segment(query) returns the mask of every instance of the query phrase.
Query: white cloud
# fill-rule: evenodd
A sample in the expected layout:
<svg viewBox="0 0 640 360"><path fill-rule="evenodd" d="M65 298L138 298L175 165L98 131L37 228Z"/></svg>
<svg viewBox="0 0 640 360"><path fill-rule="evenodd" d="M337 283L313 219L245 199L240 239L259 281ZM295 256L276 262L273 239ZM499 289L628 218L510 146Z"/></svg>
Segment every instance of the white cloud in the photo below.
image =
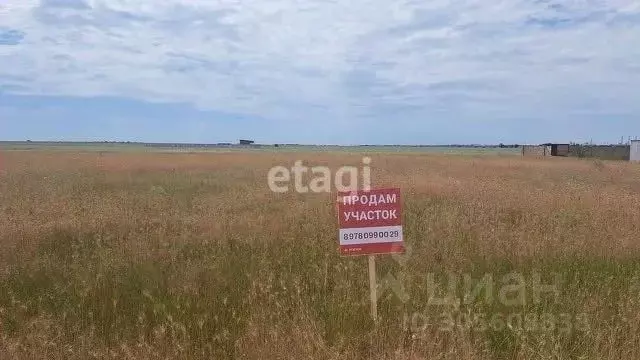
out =
<svg viewBox="0 0 640 360"><path fill-rule="evenodd" d="M300 0L244 1L166 0L4 0L0 4L0 28L16 30L26 34L20 45L0 46L0 85L16 93L85 96L114 95L154 101L175 101L191 103L202 108L289 120L310 119L355 122L390 116L383 109L409 107L427 112L438 109L463 116L516 118L523 113L553 116L578 113L586 107L603 113L614 112L640 115L637 91L640 81L640 20L640 5L634 0L507 0L495 1L473 0L397 1L375 0L326 1Z"/></svg>

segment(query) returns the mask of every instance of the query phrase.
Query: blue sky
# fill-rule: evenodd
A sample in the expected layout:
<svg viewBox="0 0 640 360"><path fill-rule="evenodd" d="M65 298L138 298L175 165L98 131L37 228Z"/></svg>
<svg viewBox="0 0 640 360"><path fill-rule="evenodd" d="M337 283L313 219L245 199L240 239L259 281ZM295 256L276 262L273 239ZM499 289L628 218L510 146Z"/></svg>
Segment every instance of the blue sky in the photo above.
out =
<svg viewBox="0 0 640 360"><path fill-rule="evenodd" d="M191 0L0 0L0 140L104 140L182 142L232 142L249 137L263 143L392 144L474 143L526 143L583 141L618 142L621 136L640 136L640 2L636 0L432 0L428 1L360 0L339 1L301 0Z"/></svg>

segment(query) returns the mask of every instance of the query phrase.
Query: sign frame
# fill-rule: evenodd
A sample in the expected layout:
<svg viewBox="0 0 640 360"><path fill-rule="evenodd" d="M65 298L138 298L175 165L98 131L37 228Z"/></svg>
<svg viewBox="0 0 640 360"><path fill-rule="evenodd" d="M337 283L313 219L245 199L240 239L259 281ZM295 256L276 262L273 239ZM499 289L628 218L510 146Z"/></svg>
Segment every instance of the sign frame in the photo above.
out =
<svg viewBox="0 0 640 360"><path fill-rule="evenodd" d="M337 203L339 222L339 238L340 252L342 256L355 256L393 254L403 254L405 251L402 221L402 197L400 188L382 188L376 189L338 192Z"/></svg>

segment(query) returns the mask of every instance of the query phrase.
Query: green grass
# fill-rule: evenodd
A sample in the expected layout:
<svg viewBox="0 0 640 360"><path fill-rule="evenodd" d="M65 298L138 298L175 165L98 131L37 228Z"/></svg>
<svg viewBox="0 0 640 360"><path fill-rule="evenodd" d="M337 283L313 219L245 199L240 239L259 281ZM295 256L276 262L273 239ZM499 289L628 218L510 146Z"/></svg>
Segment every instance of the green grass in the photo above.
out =
<svg viewBox="0 0 640 360"><path fill-rule="evenodd" d="M235 345L245 334L252 310L258 308L268 314L268 323L275 327L286 324L302 309L320 326L320 335L328 346L348 346L359 350L364 358L373 326L368 315L366 275L364 259L345 259L305 242L287 240L267 247L228 239L212 249L182 245L157 250L173 254L165 260L125 261L112 252L116 244L101 241L96 234L76 235L60 231L42 242L34 258L13 264L9 275L0 281L0 308L5 309L0 317L4 333L14 337L25 330L21 326L42 315L52 317L59 326L64 342L73 343L82 334L93 333L101 346L110 347L134 341L155 342L158 328L164 329L163 339L170 344L189 344L184 353L226 358L237 356ZM458 270L457 276L468 274L477 281L487 273L495 276L494 303L485 302L483 293L470 304L463 304L455 312L445 306L429 306L425 276L415 276L407 286L409 300L403 303L389 291L379 304L381 322L378 327L385 329L384 343L406 347L413 335L423 335L436 329L423 327L403 329L402 316L416 312L437 318L445 311L456 319L466 312L489 315L504 314L540 314L569 314L574 321L585 314L592 328L606 327L607 322L617 323L619 314L614 307L609 313L583 314L580 304L595 296L615 304L622 304L627 297L639 295L630 280L640 271L640 260L618 261L578 258L560 260L538 258L516 266L510 262L476 261L473 267ZM487 342L495 359L512 359L523 342L535 342L544 331L516 331L505 328L487 332L477 327L468 330ZM525 305L520 307L503 306L498 299L499 277L514 271L524 275L527 281ZM563 344L560 355L567 358L589 357L589 332L581 327L567 333L552 331L555 341ZM560 273L564 279L559 300L547 295L541 304L532 302L531 273L542 270L543 274ZM402 269L388 257L380 257L379 274L401 273ZM442 288L447 285L446 275L433 266ZM191 279L188 289L180 286L182 275ZM465 293L461 283L457 288L456 298L463 299ZM548 277L543 283L552 283Z"/></svg>

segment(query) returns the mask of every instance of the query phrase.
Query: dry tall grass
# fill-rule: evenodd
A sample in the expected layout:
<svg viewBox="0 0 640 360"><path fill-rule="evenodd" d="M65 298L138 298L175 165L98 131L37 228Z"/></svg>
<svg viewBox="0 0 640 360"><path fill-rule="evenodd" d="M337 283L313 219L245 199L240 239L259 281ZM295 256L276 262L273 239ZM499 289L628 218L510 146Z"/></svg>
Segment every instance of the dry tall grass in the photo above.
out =
<svg viewBox="0 0 640 360"><path fill-rule="evenodd" d="M404 302L388 289L379 304L381 322L375 327L368 318L368 290L365 258L340 258L337 249L337 220L331 194L270 193L266 177L269 168L275 165L291 166L299 158L309 165L360 166L359 154L256 153L182 154L52 153L34 151L3 153L4 167L0 180L0 359L168 358L362 359L640 359L640 288L635 286L640 265L640 167L625 163L566 159L540 159L404 154L372 154L373 186L401 186L404 199L404 233L411 252L403 262L386 255L378 258L378 275L401 277L409 298ZM548 283L552 272L562 274L561 298L513 308L479 299L456 308L429 305L428 274L471 274L475 280L489 273L496 278L514 271L530 276L537 270ZM412 315L435 316L445 311L458 319L463 314L543 314L572 316L572 325L587 318L587 324L571 331L512 328L444 330L439 322L410 326Z"/></svg>

